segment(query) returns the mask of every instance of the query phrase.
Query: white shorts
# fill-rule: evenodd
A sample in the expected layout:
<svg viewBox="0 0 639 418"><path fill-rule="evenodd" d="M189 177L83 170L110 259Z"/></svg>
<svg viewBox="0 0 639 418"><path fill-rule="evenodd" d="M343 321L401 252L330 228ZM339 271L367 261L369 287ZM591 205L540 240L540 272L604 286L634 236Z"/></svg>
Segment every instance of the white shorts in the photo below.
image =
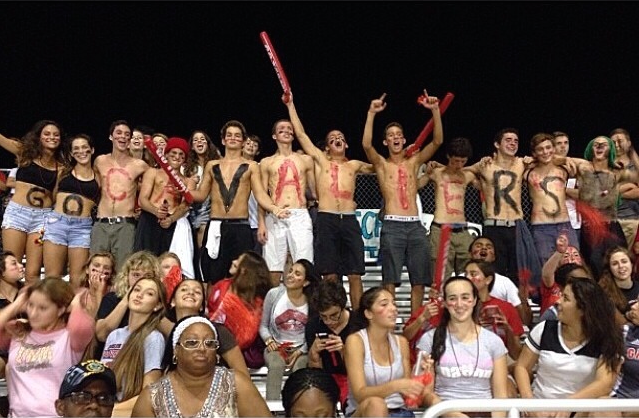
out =
<svg viewBox="0 0 639 418"><path fill-rule="evenodd" d="M292 260L306 259L313 262L313 228L312 221L307 209L289 209L290 215L287 219L279 219L270 212L266 217L265 222L268 234L266 243L263 248L263 256L267 264L270 272L279 272L283 271L287 256L287 252L290 251Z"/></svg>

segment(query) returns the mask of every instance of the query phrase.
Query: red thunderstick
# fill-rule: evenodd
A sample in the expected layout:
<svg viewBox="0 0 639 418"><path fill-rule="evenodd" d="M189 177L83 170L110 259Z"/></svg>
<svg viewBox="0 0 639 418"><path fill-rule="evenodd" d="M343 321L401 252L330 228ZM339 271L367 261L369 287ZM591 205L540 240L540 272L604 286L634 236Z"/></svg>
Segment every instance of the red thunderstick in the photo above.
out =
<svg viewBox="0 0 639 418"><path fill-rule="evenodd" d="M408 146L406 150L406 155L409 157L418 152L426 138L433 131L434 124L431 118L425 126L414 143ZM448 92L445 96L441 102L439 106L441 115L443 115L454 98L455 97L453 93ZM422 97L418 98L418 103Z"/></svg>
<svg viewBox="0 0 639 418"><path fill-rule="evenodd" d="M169 179L178 189L184 196L185 201L190 204L193 203L193 197L185 184L175 171L168 163L165 156L160 152L155 145L149 136L148 138L144 140L144 144L149 150L154 159L167 174Z"/></svg>
<svg viewBox="0 0 639 418"><path fill-rule="evenodd" d="M284 92L287 97L290 93L290 86L287 78L283 68L267 33L264 31L260 33L260 37L270 59L277 76Z"/></svg>

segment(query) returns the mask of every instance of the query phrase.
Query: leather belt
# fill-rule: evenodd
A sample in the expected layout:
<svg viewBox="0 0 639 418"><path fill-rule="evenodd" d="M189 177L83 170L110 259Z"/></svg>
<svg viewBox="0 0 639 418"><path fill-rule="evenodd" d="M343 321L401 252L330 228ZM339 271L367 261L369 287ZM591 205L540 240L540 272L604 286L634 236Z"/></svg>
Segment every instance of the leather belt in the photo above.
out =
<svg viewBox="0 0 639 418"><path fill-rule="evenodd" d="M491 226L508 227L512 227L516 226L516 220L511 220L489 219L485 219L484 222L484 226Z"/></svg>
<svg viewBox="0 0 639 418"><path fill-rule="evenodd" d="M96 218L96 222L103 223L107 223L113 225L113 224L128 223L133 224L137 223L135 217L115 216L117 217L104 217Z"/></svg>

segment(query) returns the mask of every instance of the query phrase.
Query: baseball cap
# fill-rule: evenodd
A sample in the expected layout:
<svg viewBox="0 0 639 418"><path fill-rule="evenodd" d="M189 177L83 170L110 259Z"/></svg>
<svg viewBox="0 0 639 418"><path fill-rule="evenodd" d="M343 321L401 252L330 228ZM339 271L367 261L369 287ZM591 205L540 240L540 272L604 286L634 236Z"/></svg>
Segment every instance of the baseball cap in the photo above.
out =
<svg viewBox="0 0 639 418"><path fill-rule="evenodd" d="M71 393L81 391L90 379L101 379L107 384L110 393L115 395L117 392L116 379L113 371L101 362L96 360L88 360L70 367L66 372L60 387L59 398L61 399Z"/></svg>

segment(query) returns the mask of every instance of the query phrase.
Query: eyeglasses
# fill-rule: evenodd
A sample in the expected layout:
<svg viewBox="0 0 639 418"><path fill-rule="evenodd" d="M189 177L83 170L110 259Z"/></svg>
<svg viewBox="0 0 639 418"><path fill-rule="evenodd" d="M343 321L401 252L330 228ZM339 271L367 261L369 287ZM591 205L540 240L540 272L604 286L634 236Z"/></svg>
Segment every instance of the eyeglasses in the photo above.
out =
<svg viewBox="0 0 639 418"><path fill-rule="evenodd" d="M187 350L192 350L199 349L203 344L206 349L213 350L217 350L219 347L219 341L216 339L197 340L193 339L190 339L179 342L180 346Z"/></svg>
<svg viewBox="0 0 639 418"><path fill-rule="evenodd" d="M320 319L324 322L339 322L340 319L343 312L342 308L339 313L328 315L319 314Z"/></svg>
<svg viewBox="0 0 639 418"><path fill-rule="evenodd" d="M64 399L70 399L73 404L86 406L95 400L99 406L107 407L114 406L116 399L115 395L102 393L96 394L95 395L89 392L82 391L84 392L73 392L65 396Z"/></svg>

